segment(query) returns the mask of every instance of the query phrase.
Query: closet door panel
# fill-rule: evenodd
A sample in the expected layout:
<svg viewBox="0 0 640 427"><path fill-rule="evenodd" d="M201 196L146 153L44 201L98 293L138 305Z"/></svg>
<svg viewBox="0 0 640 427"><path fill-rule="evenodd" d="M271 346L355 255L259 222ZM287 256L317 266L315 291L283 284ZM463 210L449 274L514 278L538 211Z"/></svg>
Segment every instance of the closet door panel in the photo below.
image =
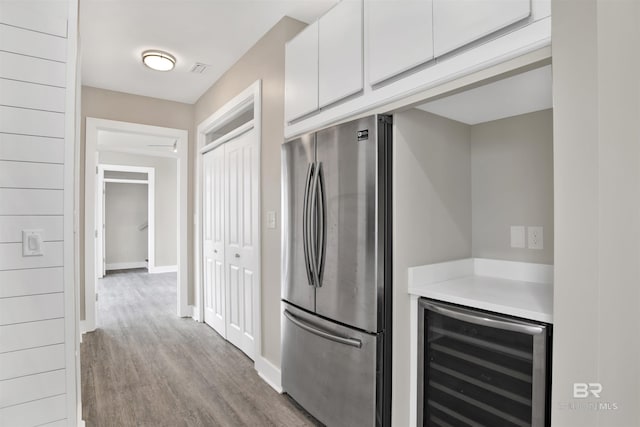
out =
<svg viewBox="0 0 640 427"><path fill-rule="evenodd" d="M254 311L257 301L256 282L259 258L258 235L259 229L258 190L259 155L255 129L248 132L225 144L225 168L226 184L225 188L226 200L225 210L227 239L225 260L227 284L227 339L252 358L254 357Z"/></svg>
<svg viewBox="0 0 640 427"><path fill-rule="evenodd" d="M225 172L224 157L224 147L220 147L205 154L203 160L204 167L203 183L203 265L204 293L203 297L204 309L204 321L224 337L226 338L224 260L225 253L224 230L224 176Z"/></svg>

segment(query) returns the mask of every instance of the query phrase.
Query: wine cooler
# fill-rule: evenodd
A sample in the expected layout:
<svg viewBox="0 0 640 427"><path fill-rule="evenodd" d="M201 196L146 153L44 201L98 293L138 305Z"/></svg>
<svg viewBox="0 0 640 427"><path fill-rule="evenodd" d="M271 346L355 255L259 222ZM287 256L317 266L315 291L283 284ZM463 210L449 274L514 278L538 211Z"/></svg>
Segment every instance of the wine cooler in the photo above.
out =
<svg viewBox="0 0 640 427"><path fill-rule="evenodd" d="M524 320L421 298L419 304L418 426L440 427L457 426L543 427L550 425L550 358L552 325Z"/></svg>

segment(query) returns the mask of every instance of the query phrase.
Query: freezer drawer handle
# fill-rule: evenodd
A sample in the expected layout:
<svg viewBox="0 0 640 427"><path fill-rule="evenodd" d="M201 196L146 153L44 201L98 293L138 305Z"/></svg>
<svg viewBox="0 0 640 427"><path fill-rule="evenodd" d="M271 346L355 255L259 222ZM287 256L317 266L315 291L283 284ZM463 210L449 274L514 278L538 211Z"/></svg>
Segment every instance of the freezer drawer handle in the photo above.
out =
<svg viewBox="0 0 640 427"><path fill-rule="evenodd" d="M460 311L442 307L422 300L420 304L429 310L458 320L483 326L532 335L537 335L544 332L544 327L531 324L516 323L515 321L506 321L495 319L491 315L469 314L460 308Z"/></svg>
<svg viewBox="0 0 640 427"><path fill-rule="evenodd" d="M288 311L286 309L284 312L285 317L297 326L307 331L316 335L324 338L330 340L343 344L351 346L358 348L362 348L362 343L360 340L338 336L328 332L322 330L310 325L296 317Z"/></svg>

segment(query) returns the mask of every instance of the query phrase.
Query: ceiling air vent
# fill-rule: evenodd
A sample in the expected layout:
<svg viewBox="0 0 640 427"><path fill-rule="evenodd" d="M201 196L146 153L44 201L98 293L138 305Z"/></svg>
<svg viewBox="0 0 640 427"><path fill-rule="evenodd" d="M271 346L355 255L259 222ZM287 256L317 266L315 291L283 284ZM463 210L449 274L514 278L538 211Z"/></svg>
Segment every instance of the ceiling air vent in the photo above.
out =
<svg viewBox="0 0 640 427"><path fill-rule="evenodd" d="M208 65L207 64L199 63L195 63L190 70L190 72L195 73L201 74L202 73L208 68Z"/></svg>

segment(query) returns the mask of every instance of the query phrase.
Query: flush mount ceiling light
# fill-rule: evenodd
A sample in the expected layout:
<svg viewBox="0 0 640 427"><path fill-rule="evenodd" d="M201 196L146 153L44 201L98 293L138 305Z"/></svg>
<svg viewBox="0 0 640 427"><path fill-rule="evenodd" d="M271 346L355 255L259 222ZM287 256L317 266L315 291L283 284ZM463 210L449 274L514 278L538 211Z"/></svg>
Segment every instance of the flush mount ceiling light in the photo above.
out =
<svg viewBox="0 0 640 427"><path fill-rule="evenodd" d="M174 67L176 62L176 58L172 55L166 52L161 51L157 50L149 50L142 53L142 60L145 65L150 68L154 70L161 71L171 71Z"/></svg>

